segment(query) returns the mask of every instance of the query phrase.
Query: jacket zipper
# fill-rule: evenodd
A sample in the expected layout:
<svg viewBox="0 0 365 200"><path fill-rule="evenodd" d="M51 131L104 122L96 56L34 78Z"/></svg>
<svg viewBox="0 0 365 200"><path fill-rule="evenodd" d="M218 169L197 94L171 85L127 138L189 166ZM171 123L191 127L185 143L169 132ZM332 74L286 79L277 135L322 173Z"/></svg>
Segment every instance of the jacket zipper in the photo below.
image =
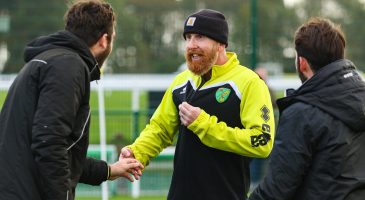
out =
<svg viewBox="0 0 365 200"><path fill-rule="evenodd" d="M187 95L185 95L185 101L190 104L191 104L192 101L196 93L199 91L206 81L202 80L202 81L199 86L198 86L196 90L195 91L192 87L193 91Z"/></svg>

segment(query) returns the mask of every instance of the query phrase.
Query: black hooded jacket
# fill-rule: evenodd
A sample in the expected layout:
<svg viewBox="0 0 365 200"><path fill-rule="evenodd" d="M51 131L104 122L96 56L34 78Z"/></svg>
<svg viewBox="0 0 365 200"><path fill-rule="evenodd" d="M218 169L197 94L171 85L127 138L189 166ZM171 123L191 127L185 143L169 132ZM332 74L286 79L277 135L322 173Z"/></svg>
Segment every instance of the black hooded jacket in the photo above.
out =
<svg viewBox="0 0 365 200"><path fill-rule="evenodd" d="M365 200L365 84L352 63L347 60L339 60L321 69L298 89L288 96L277 101L280 112L280 117L277 135L272 153L270 157L269 167L265 178L249 197L250 200L351 200Z"/></svg>
<svg viewBox="0 0 365 200"><path fill-rule="evenodd" d="M100 70L97 63L86 44L76 36L67 31L61 31L47 36L41 37L29 43L25 50L24 56L26 64L17 76L9 90L0 114L0 200L44 200L73 199L76 184L80 182L97 185L107 179L107 162L86 158L88 145L90 113L89 99L90 95L90 81L100 78Z"/></svg>

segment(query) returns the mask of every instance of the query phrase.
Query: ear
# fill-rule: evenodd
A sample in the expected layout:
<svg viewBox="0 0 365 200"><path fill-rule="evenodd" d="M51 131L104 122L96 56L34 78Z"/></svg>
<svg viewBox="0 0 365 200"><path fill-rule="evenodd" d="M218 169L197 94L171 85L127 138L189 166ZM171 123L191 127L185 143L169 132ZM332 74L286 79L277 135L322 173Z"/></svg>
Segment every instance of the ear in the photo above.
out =
<svg viewBox="0 0 365 200"><path fill-rule="evenodd" d="M313 76L314 73L313 72L307 59L305 58L300 56L299 59L299 70L305 75L309 78Z"/></svg>
<svg viewBox="0 0 365 200"><path fill-rule="evenodd" d="M101 49L106 49L108 45L108 33L107 35L106 33L102 35L99 39L97 43L99 47L103 48Z"/></svg>
<svg viewBox="0 0 365 200"><path fill-rule="evenodd" d="M218 43L218 50L221 52L225 50L225 44L221 43Z"/></svg>
<svg viewBox="0 0 365 200"><path fill-rule="evenodd" d="M90 49L91 53L95 56L94 57L99 54L99 53L104 51L108 47L108 43L107 34L103 34L95 44L90 47Z"/></svg>

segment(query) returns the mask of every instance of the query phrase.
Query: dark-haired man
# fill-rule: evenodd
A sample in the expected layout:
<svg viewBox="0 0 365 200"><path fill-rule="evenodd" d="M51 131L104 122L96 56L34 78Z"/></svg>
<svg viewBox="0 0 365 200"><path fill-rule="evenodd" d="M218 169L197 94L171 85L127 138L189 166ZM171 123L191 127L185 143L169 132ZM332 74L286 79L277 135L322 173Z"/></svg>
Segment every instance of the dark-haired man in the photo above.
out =
<svg viewBox="0 0 365 200"><path fill-rule="evenodd" d="M39 37L27 45L24 55L25 65L13 82L1 111L0 120L0 199L13 200L69 200L74 199L74 191L78 182L97 185L108 179L113 179L122 176L133 180L129 173L131 168L142 168L141 164L136 159L124 159L109 166L106 162L85 157L88 146L90 111L89 101L90 95L90 81L100 79L100 67L111 51L114 37L115 15L111 6L107 3L97 0L90 1L79 1L71 6L65 16L66 25L64 31L60 31L48 36ZM136 179L140 174L134 173Z"/></svg>
<svg viewBox="0 0 365 200"><path fill-rule="evenodd" d="M248 199L252 200L322 200L326 199L337 200L362 200L365 196L365 162L363 158L365 150L365 84L351 61L344 59L345 37L340 27L327 19L321 18L312 18L296 31L294 41L297 54L295 64L300 78L303 83L297 90L289 90L288 96L277 101L280 112L280 116L274 149L270 157L269 167L266 176Z"/></svg>
<svg viewBox="0 0 365 200"><path fill-rule="evenodd" d="M122 149L121 157L135 157L145 165L162 150L173 142L174 135L179 131L174 160L174 171L168 196L168 200L242 200L246 198L250 182L249 173L249 167L250 157L268 157L273 144L275 126L270 96L267 86L254 72L240 64L235 53L225 51L228 44L228 24L223 14L214 10L204 9L189 16L184 22L185 53L188 69L177 75L173 82L166 91L161 103L155 112L146 128L132 145Z"/></svg>

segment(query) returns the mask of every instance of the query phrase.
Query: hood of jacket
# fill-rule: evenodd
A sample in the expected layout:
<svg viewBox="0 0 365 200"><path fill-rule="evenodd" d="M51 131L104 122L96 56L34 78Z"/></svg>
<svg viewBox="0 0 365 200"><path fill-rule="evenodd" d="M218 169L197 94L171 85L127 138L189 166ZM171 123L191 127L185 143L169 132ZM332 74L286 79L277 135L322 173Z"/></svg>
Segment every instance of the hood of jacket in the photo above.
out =
<svg viewBox="0 0 365 200"><path fill-rule="evenodd" d="M79 38L75 35L68 31L59 31L54 33L47 36L42 36L32 41L25 47L24 56L24 62L28 62L36 56L41 53L48 50L58 48L66 48L75 52L82 58L87 65L90 73L90 79L91 81L100 79L100 68L97 62L86 43Z"/></svg>
<svg viewBox="0 0 365 200"><path fill-rule="evenodd" d="M356 68L352 62L348 60L343 59L334 62L317 71L310 79L303 83L303 85L296 90L291 90L291 94L277 101L280 113L292 104L296 102L301 102L312 105L320 109L338 119L356 132L365 131L365 85L364 81L357 71Z"/></svg>

